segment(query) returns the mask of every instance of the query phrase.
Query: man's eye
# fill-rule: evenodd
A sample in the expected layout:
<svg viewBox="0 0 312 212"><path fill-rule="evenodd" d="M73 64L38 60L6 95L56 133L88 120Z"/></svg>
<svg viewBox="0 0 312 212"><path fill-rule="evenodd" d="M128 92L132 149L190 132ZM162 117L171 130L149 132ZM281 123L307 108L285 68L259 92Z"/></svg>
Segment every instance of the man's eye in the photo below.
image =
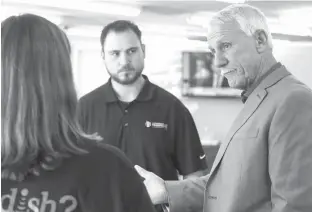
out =
<svg viewBox="0 0 312 212"><path fill-rule="evenodd" d="M136 49L131 49L127 51L129 52L127 53L132 54L136 52Z"/></svg>
<svg viewBox="0 0 312 212"><path fill-rule="evenodd" d="M229 43L223 43L222 48L222 50L226 50L230 48L231 46L231 44Z"/></svg>
<svg viewBox="0 0 312 212"><path fill-rule="evenodd" d="M120 54L117 52L111 52L110 55L114 57L116 57Z"/></svg>

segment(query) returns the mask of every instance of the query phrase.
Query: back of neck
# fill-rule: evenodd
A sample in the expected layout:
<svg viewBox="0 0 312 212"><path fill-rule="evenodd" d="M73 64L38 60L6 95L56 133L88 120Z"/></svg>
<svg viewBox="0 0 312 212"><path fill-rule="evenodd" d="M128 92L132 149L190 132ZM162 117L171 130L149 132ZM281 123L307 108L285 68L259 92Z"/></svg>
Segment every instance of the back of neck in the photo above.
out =
<svg viewBox="0 0 312 212"><path fill-rule="evenodd" d="M277 61L274 57L273 55L268 53L263 56L260 62L258 67L256 68L258 69L256 77L249 83L248 82L248 87L250 87L254 84L258 82L262 77L263 76L269 71L270 71L273 66L277 63Z"/></svg>
<svg viewBox="0 0 312 212"><path fill-rule="evenodd" d="M261 62L260 63L258 78L260 78L264 75L269 71L270 71L273 66L277 63L277 61L272 54L269 54L262 58Z"/></svg>

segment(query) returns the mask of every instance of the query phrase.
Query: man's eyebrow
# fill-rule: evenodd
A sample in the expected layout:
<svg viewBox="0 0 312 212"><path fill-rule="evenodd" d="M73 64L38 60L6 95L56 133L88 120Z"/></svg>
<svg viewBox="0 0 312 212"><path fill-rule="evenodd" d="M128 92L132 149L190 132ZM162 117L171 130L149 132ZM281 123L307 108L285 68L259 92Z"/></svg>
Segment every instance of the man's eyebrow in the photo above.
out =
<svg viewBox="0 0 312 212"><path fill-rule="evenodd" d="M216 48L219 49L225 42L225 40L221 38L222 39L218 39L216 42ZM214 51L216 50L214 49L213 49Z"/></svg>
<svg viewBox="0 0 312 212"><path fill-rule="evenodd" d="M124 51L135 50L136 50L140 47L137 46L133 46L128 48ZM120 52L123 50L111 49L109 50L107 51L109 52Z"/></svg>
<svg viewBox="0 0 312 212"><path fill-rule="evenodd" d="M129 48L125 51L132 50L136 50L140 47L136 46L134 46Z"/></svg>
<svg viewBox="0 0 312 212"><path fill-rule="evenodd" d="M113 50L108 50L108 52L120 52L120 50L116 50L112 49Z"/></svg>

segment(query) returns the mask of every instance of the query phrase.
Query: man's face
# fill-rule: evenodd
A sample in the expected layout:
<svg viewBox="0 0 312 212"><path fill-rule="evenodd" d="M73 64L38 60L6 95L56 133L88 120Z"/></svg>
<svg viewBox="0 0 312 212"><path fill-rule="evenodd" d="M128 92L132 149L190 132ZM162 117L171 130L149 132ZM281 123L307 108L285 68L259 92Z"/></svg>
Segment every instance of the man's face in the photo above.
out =
<svg viewBox="0 0 312 212"><path fill-rule="evenodd" d="M209 47L214 54L214 64L228 80L230 87L245 90L251 85L257 76L258 72L258 67L260 59L260 56L256 48L256 42L254 37L246 35L239 27L237 23L229 23L223 24L212 22L210 26L210 31L208 35L208 43Z"/></svg>
<svg viewBox="0 0 312 212"><path fill-rule="evenodd" d="M115 32L113 31L109 32L104 43L103 52L104 63L109 74L113 80L120 84L127 85L133 84L141 75L144 68L144 57L145 59L144 47L135 33L130 30L122 32Z"/></svg>

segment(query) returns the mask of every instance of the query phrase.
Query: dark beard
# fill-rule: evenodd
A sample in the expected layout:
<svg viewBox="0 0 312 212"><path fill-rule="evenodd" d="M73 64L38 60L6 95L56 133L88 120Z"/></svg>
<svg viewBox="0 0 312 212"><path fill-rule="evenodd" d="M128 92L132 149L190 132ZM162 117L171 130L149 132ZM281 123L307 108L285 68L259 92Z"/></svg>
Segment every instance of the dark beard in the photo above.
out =
<svg viewBox="0 0 312 212"><path fill-rule="evenodd" d="M128 78L125 80L121 80L118 76L110 74L111 79L118 83L122 85L130 85L137 81L137 80L141 75L142 72L135 72L135 73L134 77L130 78Z"/></svg>

